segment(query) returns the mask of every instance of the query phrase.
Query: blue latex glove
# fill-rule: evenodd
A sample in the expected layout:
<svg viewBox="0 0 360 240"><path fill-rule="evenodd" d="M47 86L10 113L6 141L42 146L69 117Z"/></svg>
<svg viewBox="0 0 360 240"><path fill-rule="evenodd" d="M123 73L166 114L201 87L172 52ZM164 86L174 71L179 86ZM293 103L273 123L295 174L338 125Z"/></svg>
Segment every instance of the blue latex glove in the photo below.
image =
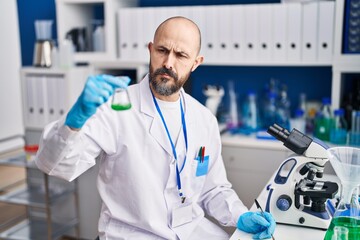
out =
<svg viewBox="0 0 360 240"><path fill-rule="evenodd" d="M88 77L84 88L81 94L67 115L65 125L75 129L80 129L91 116L95 113L97 108L101 105L106 102L113 93L116 88L126 88L130 82L130 77L116 77L108 75L97 75Z"/></svg>
<svg viewBox="0 0 360 240"><path fill-rule="evenodd" d="M270 238L273 233L275 229L276 224L274 219L270 213L266 212L263 213L264 217L263 218L262 213L258 212L246 212L240 216L238 221L237 224L237 228L245 232L252 233L254 234L252 239L263 239Z"/></svg>

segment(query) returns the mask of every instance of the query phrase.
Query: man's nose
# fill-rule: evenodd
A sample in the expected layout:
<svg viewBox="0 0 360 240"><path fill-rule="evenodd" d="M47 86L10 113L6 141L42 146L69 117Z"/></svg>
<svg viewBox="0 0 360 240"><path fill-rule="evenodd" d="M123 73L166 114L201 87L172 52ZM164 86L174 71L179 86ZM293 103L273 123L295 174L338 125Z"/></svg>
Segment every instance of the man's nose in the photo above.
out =
<svg viewBox="0 0 360 240"><path fill-rule="evenodd" d="M165 67L167 69L173 69L174 64L175 60L175 57L173 53L169 53L165 59L164 64L163 62L163 67Z"/></svg>

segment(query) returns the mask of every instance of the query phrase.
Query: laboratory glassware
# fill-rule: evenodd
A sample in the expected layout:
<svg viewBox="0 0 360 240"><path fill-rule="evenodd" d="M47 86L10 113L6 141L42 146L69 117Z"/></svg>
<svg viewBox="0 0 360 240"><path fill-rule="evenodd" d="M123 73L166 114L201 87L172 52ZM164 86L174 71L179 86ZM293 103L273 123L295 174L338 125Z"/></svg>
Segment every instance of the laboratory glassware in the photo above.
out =
<svg viewBox="0 0 360 240"><path fill-rule="evenodd" d="M330 130L330 142L334 143L335 144L343 144L343 145L347 143L347 123L343 113L345 113L343 109L337 109L335 110L334 111L334 120L332 123Z"/></svg>
<svg viewBox="0 0 360 240"><path fill-rule="evenodd" d="M315 131L314 135L318 138L325 141L329 141L330 139L330 128L332 124L333 118L333 116L331 108L331 102L330 98L323 98L322 101L322 106L319 113L317 113L315 120Z"/></svg>
<svg viewBox="0 0 360 240"><path fill-rule="evenodd" d="M349 145L356 146L360 146L360 111L355 111L355 109L352 113L352 118L351 129L349 133Z"/></svg>
<svg viewBox="0 0 360 240"><path fill-rule="evenodd" d="M127 110L131 108L131 104L129 95L127 89L121 88L117 88L114 93L113 96L111 105L112 109L118 111Z"/></svg>
<svg viewBox="0 0 360 240"><path fill-rule="evenodd" d="M327 150L329 157L329 159L335 171L341 182L342 187L341 192L340 201L337 206L331 222L325 236L325 240L334 240L333 235L336 234L335 227L340 227L348 229L346 236L339 239L360 239L360 208L358 199L360 179L360 148L346 147L334 147Z"/></svg>
<svg viewBox="0 0 360 240"><path fill-rule="evenodd" d="M51 55L53 46L52 35L52 27L53 21L51 20L36 20L35 22L36 38L34 54L33 59L33 65L37 67L51 67L52 64L51 59Z"/></svg>

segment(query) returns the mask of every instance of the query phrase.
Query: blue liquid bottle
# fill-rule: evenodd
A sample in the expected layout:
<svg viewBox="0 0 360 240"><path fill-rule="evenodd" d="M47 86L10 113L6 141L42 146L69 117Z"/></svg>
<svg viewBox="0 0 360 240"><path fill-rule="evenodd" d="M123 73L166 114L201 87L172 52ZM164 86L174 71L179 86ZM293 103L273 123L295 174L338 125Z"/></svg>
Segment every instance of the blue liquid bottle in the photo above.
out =
<svg viewBox="0 0 360 240"><path fill-rule="evenodd" d="M341 144L345 145L347 142L347 123L345 119L344 114L345 113L343 109L336 109L338 110L334 110L334 120L330 129L330 142L336 144Z"/></svg>

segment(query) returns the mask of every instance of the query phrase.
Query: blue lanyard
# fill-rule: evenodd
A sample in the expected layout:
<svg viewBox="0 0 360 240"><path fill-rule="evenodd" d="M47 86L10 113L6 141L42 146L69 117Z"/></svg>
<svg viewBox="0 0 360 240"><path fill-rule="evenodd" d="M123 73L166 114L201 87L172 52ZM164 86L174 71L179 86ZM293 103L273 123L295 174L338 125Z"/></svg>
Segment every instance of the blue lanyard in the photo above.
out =
<svg viewBox="0 0 360 240"><path fill-rule="evenodd" d="M173 154L176 161L176 177L179 194L179 195L182 199L182 203L184 203L185 199L182 192L180 174L184 167L186 162L187 148L188 150L187 135L186 125L184 113L181 98L180 96L180 103L181 115L182 125L185 142L186 150L183 164L180 170L179 171L177 156L176 149L174 144L171 138L169 131L162 113L160 108L152 92L151 91L153 99L153 100L157 110L161 118L167 134L169 140L171 145Z"/></svg>

